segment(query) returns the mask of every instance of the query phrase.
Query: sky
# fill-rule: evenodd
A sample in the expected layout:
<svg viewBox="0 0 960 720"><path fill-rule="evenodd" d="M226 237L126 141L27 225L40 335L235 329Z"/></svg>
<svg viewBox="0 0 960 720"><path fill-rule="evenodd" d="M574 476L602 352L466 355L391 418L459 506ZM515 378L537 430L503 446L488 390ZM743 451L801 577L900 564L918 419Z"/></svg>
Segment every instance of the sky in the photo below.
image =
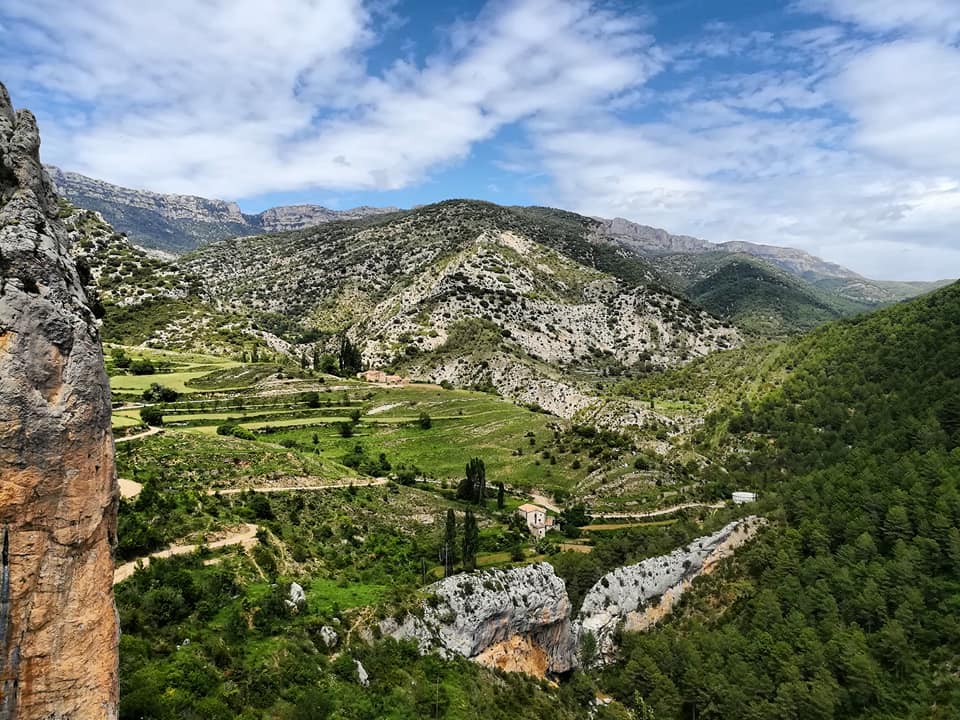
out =
<svg viewBox="0 0 960 720"><path fill-rule="evenodd" d="M0 75L18 107L30 107L39 118L43 161L123 186L236 200L247 213L282 204L315 203L341 209L361 205L409 207L452 197L480 198L503 204L548 205L600 217L620 217L717 242L740 240L797 247L877 279L917 280L960 276L960 0L654 0L643 2L568 0L270 0L168 0L156 4L123 0L4 0L0 5Z"/></svg>

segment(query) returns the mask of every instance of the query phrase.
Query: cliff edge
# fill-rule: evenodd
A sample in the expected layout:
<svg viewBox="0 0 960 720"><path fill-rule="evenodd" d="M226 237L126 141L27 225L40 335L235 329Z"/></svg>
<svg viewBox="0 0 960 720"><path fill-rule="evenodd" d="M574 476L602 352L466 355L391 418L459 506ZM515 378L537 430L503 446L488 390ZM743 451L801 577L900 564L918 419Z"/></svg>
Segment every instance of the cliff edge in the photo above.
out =
<svg viewBox="0 0 960 720"><path fill-rule="evenodd" d="M28 110L14 112L6 89L0 84L0 542L2 546L2 576L0 580L0 720L74 720L117 717L118 623L112 595L113 563L111 549L116 529L117 494L110 423L110 398L97 325L75 265L69 256L67 234L57 218L60 206L39 160L39 134L34 116Z"/></svg>

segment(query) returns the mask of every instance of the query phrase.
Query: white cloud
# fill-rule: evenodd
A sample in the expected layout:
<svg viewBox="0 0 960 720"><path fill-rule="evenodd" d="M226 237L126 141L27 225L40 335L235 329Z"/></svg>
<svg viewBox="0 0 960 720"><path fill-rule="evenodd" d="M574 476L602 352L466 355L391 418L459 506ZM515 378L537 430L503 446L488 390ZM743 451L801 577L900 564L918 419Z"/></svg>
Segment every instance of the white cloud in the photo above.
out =
<svg viewBox="0 0 960 720"><path fill-rule="evenodd" d="M960 277L960 253L953 229L960 225L960 96L960 51L954 44L960 21L958 0L798 0L794 7L822 14L820 26L777 34L716 24L685 44L660 47L651 35L657 29L650 17L582 0L492 0L479 15L448 28L441 46L421 62L400 59L376 75L366 66L385 28L403 25L394 6L389 17L358 0L275 0L268 7L255 0L206 0L200 13L194 0L176 0L152 6L122 1L6 0L0 13L0 75L10 80L16 101L43 109L44 158L88 174L130 186L231 198L312 187L325 192L398 189L426 181L434 170L469 160L475 147L507 127L522 130L497 146L503 157L496 164L549 203L595 215L617 215L718 241L741 240L796 246L876 277ZM478 179L492 194L507 184ZM662 72L656 91L646 80Z"/></svg>
<svg viewBox="0 0 960 720"><path fill-rule="evenodd" d="M904 166L926 171L956 173L960 167L960 82L960 50L928 39L896 41L871 48L852 59L829 88L857 124L856 142L858 146Z"/></svg>
<svg viewBox="0 0 960 720"><path fill-rule="evenodd" d="M876 32L921 32L948 38L960 35L960 4L955 0L799 0L795 4L798 8L809 12L822 13L842 21L854 23L866 30Z"/></svg>
<svg viewBox="0 0 960 720"><path fill-rule="evenodd" d="M373 40L370 14L352 0L286 0L264 14L258 1L210 0L207 12L197 13L193 2L165 3L147 12L138 4L102 1L97 12L59 9L59 1L16 5L13 13L49 34L49 58L30 68L31 82L74 99L94 102L98 111L85 126L47 136L54 159L74 169L118 182L157 189L231 197L314 186L341 189L395 189L421 180L429 170L468 156L473 144L490 137L505 125L533 117L561 119L642 83L659 65L644 30L648 18L617 15L578 1L520 0L490 6L476 22L459 25L449 48L418 68L400 61L381 77L366 76L360 51Z"/></svg>

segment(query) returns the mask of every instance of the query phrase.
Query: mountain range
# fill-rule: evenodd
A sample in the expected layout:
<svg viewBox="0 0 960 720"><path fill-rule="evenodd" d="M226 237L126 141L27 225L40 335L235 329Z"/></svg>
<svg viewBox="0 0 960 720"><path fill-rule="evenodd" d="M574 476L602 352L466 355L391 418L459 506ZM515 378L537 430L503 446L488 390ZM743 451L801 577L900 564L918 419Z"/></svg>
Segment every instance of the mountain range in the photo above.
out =
<svg viewBox="0 0 960 720"><path fill-rule="evenodd" d="M606 253L611 257L631 259L624 267L643 267L644 282L678 295L751 335L770 337L806 331L824 322L853 315L930 291L948 283L876 281L797 249L744 242L714 243L617 218L592 218L550 208L515 207L498 210L499 216L541 223L541 236L574 236L582 254ZM307 241L295 267L273 251L291 242L285 233L342 221L374 220L374 227L393 229L362 234L338 251L351 257L361 246L367 257L392 256L393 246L408 245L400 257L424 258L432 252L427 238L442 230L449 237L462 234L464 229L451 226L460 220L442 212L444 225L430 230L423 224L434 222L437 214L423 208L410 209L361 207L339 212L315 205L282 206L254 214L244 214L236 203L193 196L163 194L125 188L48 166L58 191L78 207L99 212L105 220L139 246L178 255L200 249L200 258L214 255L241 278L251 270L258 278L262 270L244 250L256 246L260 256L274 258L303 285L311 285L308 268L327 268L332 259ZM330 233L341 240L366 226L340 225ZM203 250L219 242L229 242L225 247L238 256L226 259L221 250ZM353 312L374 308L346 302L345 307ZM340 279L362 285L363 273ZM204 261L187 259L183 268L200 267ZM351 272L362 270L347 261L337 266ZM310 297L299 294L290 300L294 306ZM283 291L273 295L275 315ZM473 202L471 208L494 208L490 204ZM225 285L216 277L208 277L210 285ZM262 273L268 278L274 270L267 266ZM409 245L426 241L424 248ZM327 235L318 229L318 239Z"/></svg>
<svg viewBox="0 0 960 720"><path fill-rule="evenodd" d="M143 247L174 253L187 252L205 243L239 235L290 230L340 219L355 219L396 209L361 207L340 211L310 204L275 207L257 214L244 214L236 203L187 195L159 193L122 187L47 165L46 169L59 194L80 207L100 212L114 228L124 233L135 243Z"/></svg>

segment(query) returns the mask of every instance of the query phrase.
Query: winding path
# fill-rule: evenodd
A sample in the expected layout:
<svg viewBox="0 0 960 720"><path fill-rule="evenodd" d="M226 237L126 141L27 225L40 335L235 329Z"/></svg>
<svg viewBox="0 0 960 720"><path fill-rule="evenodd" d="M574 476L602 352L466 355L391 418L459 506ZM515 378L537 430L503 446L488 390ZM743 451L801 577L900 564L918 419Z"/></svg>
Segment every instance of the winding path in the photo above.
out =
<svg viewBox="0 0 960 720"><path fill-rule="evenodd" d="M315 491L347 488L351 486L360 487L381 486L388 483L388 478L384 477L376 478L357 478L316 485L267 486L255 487L238 487L206 490L208 495L229 495L247 492L266 493L294 491Z"/></svg>
<svg viewBox="0 0 960 720"><path fill-rule="evenodd" d="M166 549L152 553L148 556L125 563L116 568L114 574L114 585L128 578L136 571L138 562L142 562L144 566L149 565L151 558L164 558L179 555L189 554L197 551L200 546L198 543L191 545L174 545ZM244 524L241 529L230 533L221 539L205 544L208 549L215 549L233 545L242 545L246 550L257 544L256 534L259 528L252 524Z"/></svg>
<svg viewBox="0 0 960 720"><path fill-rule="evenodd" d="M125 442L150 436L158 434L165 430L161 427L151 427L147 430L136 434L115 438L114 442L117 443Z"/></svg>
<svg viewBox="0 0 960 720"><path fill-rule="evenodd" d="M714 503L699 503L693 502L656 510L627 513L598 513L587 511L587 513L591 518L608 519L626 519L654 517L671 514L680 510L696 507L700 507L718 509L724 507L726 503L722 502Z"/></svg>

